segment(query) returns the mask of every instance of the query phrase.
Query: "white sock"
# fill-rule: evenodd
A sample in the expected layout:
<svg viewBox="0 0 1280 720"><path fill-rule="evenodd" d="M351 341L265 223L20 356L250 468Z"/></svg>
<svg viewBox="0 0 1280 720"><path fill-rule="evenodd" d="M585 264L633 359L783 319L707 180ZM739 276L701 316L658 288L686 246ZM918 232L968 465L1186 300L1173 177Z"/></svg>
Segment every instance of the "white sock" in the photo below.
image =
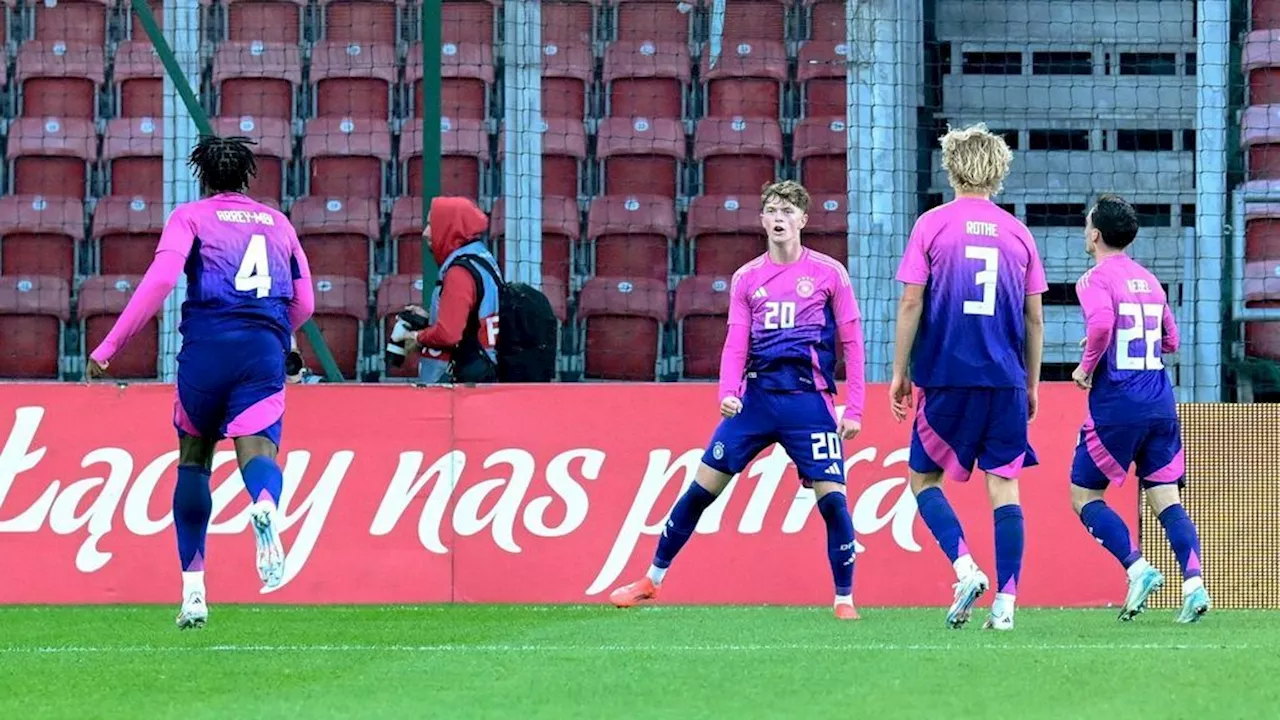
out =
<svg viewBox="0 0 1280 720"><path fill-rule="evenodd" d="M1015 595L1004 593L997 593L993 602L992 609L993 614L999 616L1011 615L1015 609L1016 597Z"/></svg>
<svg viewBox="0 0 1280 720"><path fill-rule="evenodd" d="M1203 581L1201 576L1195 576L1184 580L1182 588L1182 591L1184 595L1190 594L1192 592L1203 587Z"/></svg>
<svg viewBox="0 0 1280 720"><path fill-rule="evenodd" d="M834 605L839 605L844 604L851 605L853 604L852 595L835 595Z"/></svg>
<svg viewBox="0 0 1280 720"><path fill-rule="evenodd" d="M199 592L204 593L205 589L204 578L204 571L182 571L183 595L184 599L193 592Z"/></svg>
<svg viewBox="0 0 1280 720"><path fill-rule="evenodd" d="M1126 570L1129 580L1135 580L1151 568L1150 563L1144 558L1139 558Z"/></svg>
<svg viewBox="0 0 1280 720"><path fill-rule="evenodd" d="M958 579L962 580L970 575L979 571L978 567L969 554L965 554L957 558L957 560L952 564Z"/></svg>
<svg viewBox="0 0 1280 720"><path fill-rule="evenodd" d="M658 568L657 566L651 565L647 573L647 577L656 585L660 585L662 583L668 568Z"/></svg>

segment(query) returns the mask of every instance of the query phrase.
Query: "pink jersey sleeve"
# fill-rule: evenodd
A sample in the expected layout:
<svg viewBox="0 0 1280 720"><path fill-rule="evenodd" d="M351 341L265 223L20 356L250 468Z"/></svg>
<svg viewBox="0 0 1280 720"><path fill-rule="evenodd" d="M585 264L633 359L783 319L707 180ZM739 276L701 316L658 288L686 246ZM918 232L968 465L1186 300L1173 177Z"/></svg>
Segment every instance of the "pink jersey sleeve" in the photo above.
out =
<svg viewBox="0 0 1280 720"><path fill-rule="evenodd" d="M1180 337L1174 314L1166 302L1163 312L1163 335L1161 343L1161 353L1176 353L1180 346Z"/></svg>
<svg viewBox="0 0 1280 720"><path fill-rule="evenodd" d="M835 271L837 276L832 299L832 309L845 360L847 391L844 417L860 423L865 401L865 388L864 371L865 355L860 320L860 311L847 270L842 266Z"/></svg>
<svg viewBox="0 0 1280 720"><path fill-rule="evenodd" d="M897 275L897 280L903 283L917 285L927 285L930 274L930 270L925 247L929 214L917 220L907 244Z"/></svg>
<svg viewBox="0 0 1280 720"><path fill-rule="evenodd" d="M310 274L309 262L302 248L294 230L290 227L293 246L293 260L295 267L295 276L293 282L293 298L289 306L289 318L292 330L296 332L313 314L315 305L315 296Z"/></svg>
<svg viewBox="0 0 1280 720"><path fill-rule="evenodd" d="M751 320L751 313L746 291L745 270L740 269L731 280L728 320L728 330L721 358L719 378L719 395L721 402L727 397L740 397L742 381L745 371L749 348Z"/></svg>
<svg viewBox="0 0 1280 720"><path fill-rule="evenodd" d="M165 226L153 260L135 292L107 336L89 356L99 364L106 365L117 352L148 322L159 312L168 296L176 285L191 251L196 233L195 227L188 214L180 207L173 212Z"/></svg>
<svg viewBox="0 0 1280 720"><path fill-rule="evenodd" d="M1044 294L1048 289L1047 278L1034 239L1028 236L1027 241L1029 256L1025 277L1025 295L1031 295Z"/></svg>
<svg viewBox="0 0 1280 720"><path fill-rule="evenodd" d="M1116 317L1111 297L1105 286L1103 279L1097 271L1085 274L1076 284L1077 293L1086 321L1086 343L1081 363L1082 367L1086 373L1092 373L1106 352L1112 341Z"/></svg>

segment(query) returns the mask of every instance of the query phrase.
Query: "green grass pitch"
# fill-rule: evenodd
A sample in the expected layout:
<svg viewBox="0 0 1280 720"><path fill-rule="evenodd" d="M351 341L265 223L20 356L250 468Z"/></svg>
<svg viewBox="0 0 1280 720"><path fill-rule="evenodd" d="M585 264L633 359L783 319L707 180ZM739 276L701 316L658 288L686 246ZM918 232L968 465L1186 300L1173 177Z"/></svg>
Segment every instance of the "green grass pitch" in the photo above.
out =
<svg viewBox="0 0 1280 720"><path fill-rule="evenodd" d="M0 607L0 718L172 718L186 720L236 718L548 718L822 718L1082 718L1095 719L1260 718L1280 715L1280 612L1214 611L1198 626L1175 626L1172 611L1150 611L1128 625L1117 622L1113 610L1019 610L1015 632L998 634L980 629L981 613L962 631L946 630L941 609L865 609L860 623L838 623L826 608L654 607L627 612L596 606L259 607L214 605L204 630L180 632L172 625L176 607Z"/></svg>

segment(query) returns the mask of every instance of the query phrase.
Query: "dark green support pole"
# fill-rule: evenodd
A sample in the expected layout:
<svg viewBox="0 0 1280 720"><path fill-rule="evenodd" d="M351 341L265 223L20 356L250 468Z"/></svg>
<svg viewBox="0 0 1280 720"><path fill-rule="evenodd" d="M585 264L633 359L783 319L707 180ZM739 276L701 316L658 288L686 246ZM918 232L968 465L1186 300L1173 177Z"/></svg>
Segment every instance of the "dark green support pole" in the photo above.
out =
<svg viewBox="0 0 1280 720"><path fill-rule="evenodd" d="M423 54L423 108L423 152L422 165L423 223L427 222L431 200L440 194L441 145L441 33L442 15L441 0L423 0L421 11L421 30ZM431 295L437 276L438 268L425 239L422 247L423 307L429 308Z"/></svg>
<svg viewBox="0 0 1280 720"><path fill-rule="evenodd" d="M157 52L163 66L174 84L176 90L185 104L200 135L214 135L214 130L197 97L190 86L172 50L167 43L150 7L145 0L131 0L132 9ZM323 368L327 380L331 382L343 382L343 377L319 329L313 321L308 320L302 328ZM439 85L439 74L437 70L435 84ZM439 140L437 132L436 142L438 147ZM437 174L438 178L438 155L437 151ZM438 65L439 57L437 52L436 59Z"/></svg>

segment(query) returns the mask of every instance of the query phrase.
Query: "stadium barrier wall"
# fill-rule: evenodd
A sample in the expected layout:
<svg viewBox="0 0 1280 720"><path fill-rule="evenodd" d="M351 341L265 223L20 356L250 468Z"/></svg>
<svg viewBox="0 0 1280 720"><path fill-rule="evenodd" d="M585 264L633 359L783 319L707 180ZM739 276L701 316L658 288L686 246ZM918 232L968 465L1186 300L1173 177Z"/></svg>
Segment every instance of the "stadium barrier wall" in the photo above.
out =
<svg viewBox="0 0 1280 720"><path fill-rule="evenodd" d="M696 469L704 445L718 419L714 384L585 384L467 388L290 386L284 438L284 535L290 558L285 585L264 595L254 569L245 493L229 447L216 456L208 570L211 601L224 603L603 602L612 587L644 571L668 510ZM180 591L169 512L175 451L171 385L0 385L0 494L0 603L170 602ZM823 525L780 447L764 452L708 513L668 579L665 603L826 604L831 594ZM857 600L869 606L945 605L954 575L922 523L905 480L910 427L891 422L885 386L871 386L864 432L845 450L850 502L859 543ZM1083 529L1070 508L1067 474L1085 398L1067 383L1042 387L1040 416L1030 430L1042 466L1026 471L1021 491L1029 528L1020 597L1023 606L1092 606L1122 601L1124 574ZM993 573L991 514L981 481L949 491L979 562ZM1118 492L1111 502L1131 524L1137 520L1136 492ZM1230 556L1212 545L1204 552L1209 575ZM1250 422L1249 406L1238 406L1233 421Z"/></svg>

